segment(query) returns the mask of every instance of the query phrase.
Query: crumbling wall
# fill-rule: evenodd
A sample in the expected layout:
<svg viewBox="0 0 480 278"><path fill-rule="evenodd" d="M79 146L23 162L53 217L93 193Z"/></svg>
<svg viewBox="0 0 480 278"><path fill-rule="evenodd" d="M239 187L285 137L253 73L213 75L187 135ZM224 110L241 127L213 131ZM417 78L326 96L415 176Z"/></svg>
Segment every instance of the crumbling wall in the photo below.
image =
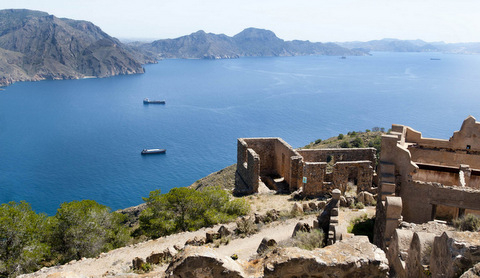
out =
<svg viewBox="0 0 480 278"><path fill-rule="evenodd" d="M258 155L260 159L261 163L260 171L260 175L278 175L275 159L276 161L275 152L275 143L278 138L241 138L237 140L243 140L248 148L254 150Z"/></svg>
<svg viewBox="0 0 480 278"><path fill-rule="evenodd" d="M346 191L348 182L353 182L357 187L357 192L365 191L369 191L372 185L373 173L373 166L371 165L371 161L350 161L346 162L339 162L335 163L333 173L333 181L336 188L339 188L342 192Z"/></svg>
<svg viewBox="0 0 480 278"><path fill-rule="evenodd" d="M308 197L312 197L319 196L325 192L329 192L334 188L330 188L327 186L325 186L325 183L327 163L325 162L306 162L304 165L304 169L303 176L307 178L307 183L304 184L303 188L303 192L304 196Z"/></svg>
<svg viewBox="0 0 480 278"><path fill-rule="evenodd" d="M430 270L433 278L440 277L458 277L463 273L480 261L480 233L476 232L445 232L440 236L435 237L433 244L430 260Z"/></svg>
<svg viewBox="0 0 480 278"><path fill-rule="evenodd" d="M260 158L258 154L252 149L250 149L245 141L241 139L238 139L237 146L237 169L235 173L235 195L242 195L250 194L258 192L260 169Z"/></svg>
<svg viewBox="0 0 480 278"><path fill-rule="evenodd" d="M260 177L269 189L278 190L287 186L291 193L303 187L304 196L315 197L327 193L336 188L341 188L345 191L347 182L351 181L357 185L360 191L371 191L375 162L375 148L344 149L295 150L281 138L239 138L237 145L237 168L235 182L235 194L249 194L258 192L259 181ZM335 163L333 174L326 171L326 161L330 156ZM307 178L304 184L303 177Z"/></svg>

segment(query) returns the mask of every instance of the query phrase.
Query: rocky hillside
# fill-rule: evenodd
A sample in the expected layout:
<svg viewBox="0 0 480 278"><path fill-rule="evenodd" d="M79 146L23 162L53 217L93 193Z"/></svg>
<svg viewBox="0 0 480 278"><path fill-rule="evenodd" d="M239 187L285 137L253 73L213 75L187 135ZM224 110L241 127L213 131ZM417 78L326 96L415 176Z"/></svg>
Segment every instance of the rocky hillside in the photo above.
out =
<svg viewBox="0 0 480 278"><path fill-rule="evenodd" d="M332 43L314 43L307 41L285 41L277 37L272 31L254 28L247 28L235 36L231 37L221 34L214 34L201 31L174 39L157 40L151 43L141 45L139 48L147 53L154 53L163 58L191 58L200 59L204 58L209 59L236 58L244 56L289 56L312 55L336 55L340 56L351 55L366 55L367 52L360 50L350 50Z"/></svg>
<svg viewBox="0 0 480 278"><path fill-rule="evenodd" d="M141 64L155 62L153 58L137 52L114 38L103 32L100 28L89 22L60 18L38 11L9 9L0 11L0 86L5 86L17 81L32 81L48 79L77 79L87 76L104 77L122 74L132 74L145 72Z"/></svg>

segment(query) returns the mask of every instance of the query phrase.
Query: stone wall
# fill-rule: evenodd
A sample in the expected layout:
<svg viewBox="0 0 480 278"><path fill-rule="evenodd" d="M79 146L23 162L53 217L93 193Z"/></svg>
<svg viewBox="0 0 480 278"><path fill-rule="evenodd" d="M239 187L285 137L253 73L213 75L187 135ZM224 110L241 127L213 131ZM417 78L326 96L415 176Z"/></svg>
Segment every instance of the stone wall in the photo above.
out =
<svg viewBox="0 0 480 278"><path fill-rule="evenodd" d="M326 162L306 162L304 165L303 176L306 177L308 182L303 185L303 194L307 197L312 197L319 196L325 192L329 192L329 191L333 190L332 183L326 182L326 178L327 164Z"/></svg>
<svg viewBox="0 0 480 278"><path fill-rule="evenodd" d="M280 138L239 138L237 145L237 168L235 182L235 193L239 195L257 193L260 179L272 190L280 190L277 185L281 187L287 186L287 190L292 192L302 188L305 197L317 197L330 192L337 187L345 191L347 183L351 182L358 186L360 191L371 191L376 161L374 148L295 150ZM335 162L332 173L327 172L327 159L331 159Z"/></svg>
<svg viewBox="0 0 480 278"><path fill-rule="evenodd" d="M361 148L357 149L337 148L331 148L329 149L304 149L298 150L299 155L301 155L306 162L316 162L321 161L326 162L329 155L333 160L334 162L343 161L352 161L369 160L375 164L376 159L375 156L376 150L373 148Z"/></svg>
<svg viewBox="0 0 480 278"><path fill-rule="evenodd" d="M259 181L260 171L260 157L253 149L249 149L245 141L239 139L237 145L237 169L235 173L235 195L244 195L253 193L258 192Z"/></svg>
<svg viewBox="0 0 480 278"><path fill-rule="evenodd" d="M373 173L373 166L371 161L350 161L346 162L339 162L335 163L333 173L333 182L336 188L339 188L343 193L346 191L348 182L352 182L357 185L357 192L369 191L372 185Z"/></svg>

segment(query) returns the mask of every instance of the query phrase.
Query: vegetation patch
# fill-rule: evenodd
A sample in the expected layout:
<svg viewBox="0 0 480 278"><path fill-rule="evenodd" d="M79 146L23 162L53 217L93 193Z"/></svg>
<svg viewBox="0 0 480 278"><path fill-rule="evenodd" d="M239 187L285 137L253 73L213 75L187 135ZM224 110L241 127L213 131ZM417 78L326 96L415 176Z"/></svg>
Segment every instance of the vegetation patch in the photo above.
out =
<svg viewBox="0 0 480 278"><path fill-rule="evenodd" d="M5 277L16 276L21 274L35 271L44 266L48 266L88 257L93 257L103 252L126 245L130 239L128 231L123 225L124 215L110 212L110 209L91 200L62 203L55 216L48 217L44 214L36 214L26 202L12 202L0 205L0 276Z"/></svg>
<svg viewBox="0 0 480 278"><path fill-rule="evenodd" d="M298 231L293 239L293 246L308 250L312 250L317 248L321 248L323 247L324 239L324 234L322 230L318 229L313 229L313 230L309 232L305 231Z"/></svg>
<svg viewBox="0 0 480 278"><path fill-rule="evenodd" d="M231 200L231 196L224 190L219 187L207 187L202 190L197 190L190 188L174 188L165 194L161 194L159 190L152 191L148 198L143 199L147 203L147 207L140 215L140 230L147 236L151 238L156 238L182 231L193 231L203 227L213 226L218 223L223 223L232 221L239 216L247 214L250 208L248 203L243 199L237 199Z"/></svg>
<svg viewBox="0 0 480 278"><path fill-rule="evenodd" d="M456 229L462 231L471 231L473 232L480 231L480 218L475 215L471 214L468 214L460 218L453 220L453 224Z"/></svg>
<svg viewBox="0 0 480 278"><path fill-rule="evenodd" d="M368 236L370 242L373 242L373 235L374 229L375 217L369 219L367 213L362 216L354 219L350 222L349 228L348 226L347 231L348 233L352 233L355 235L363 235Z"/></svg>
<svg viewBox="0 0 480 278"><path fill-rule="evenodd" d="M355 148L372 147L376 149L377 159L381 149L381 135L385 133L385 129L378 127L373 127L372 130L368 129L364 132L360 131L352 131L348 132L346 137L343 133L325 140L318 139L303 147L307 149L330 148Z"/></svg>

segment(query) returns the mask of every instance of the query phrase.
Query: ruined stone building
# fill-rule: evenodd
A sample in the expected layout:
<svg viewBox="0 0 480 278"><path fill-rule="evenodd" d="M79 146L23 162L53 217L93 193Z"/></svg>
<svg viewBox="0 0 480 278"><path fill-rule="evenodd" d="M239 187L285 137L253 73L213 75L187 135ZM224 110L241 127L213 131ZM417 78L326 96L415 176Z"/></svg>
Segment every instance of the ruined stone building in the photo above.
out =
<svg viewBox="0 0 480 278"><path fill-rule="evenodd" d="M302 188L304 196L313 197L328 193L337 188L344 192L348 183L358 186L356 191L367 191L371 190L376 161L374 148L343 149L304 149L296 150L280 138L239 138L237 148L237 168L235 176L235 193L240 194L250 194L258 192L260 185L264 185L272 190L292 192Z"/></svg>
<svg viewBox="0 0 480 278"><path fill-rule="evenodd" d="M382 137L382 147L379 164L379 190L377 206L375 229L375 243L382 248L387 247L392 236L401 220L416 223L425 223L435 219L448 221L469 213L480 214L480 124L470 115L463 123L460 130L455 132L449 140L423 138L421 133L407 126L393 124L391 133Z"/></svg>

